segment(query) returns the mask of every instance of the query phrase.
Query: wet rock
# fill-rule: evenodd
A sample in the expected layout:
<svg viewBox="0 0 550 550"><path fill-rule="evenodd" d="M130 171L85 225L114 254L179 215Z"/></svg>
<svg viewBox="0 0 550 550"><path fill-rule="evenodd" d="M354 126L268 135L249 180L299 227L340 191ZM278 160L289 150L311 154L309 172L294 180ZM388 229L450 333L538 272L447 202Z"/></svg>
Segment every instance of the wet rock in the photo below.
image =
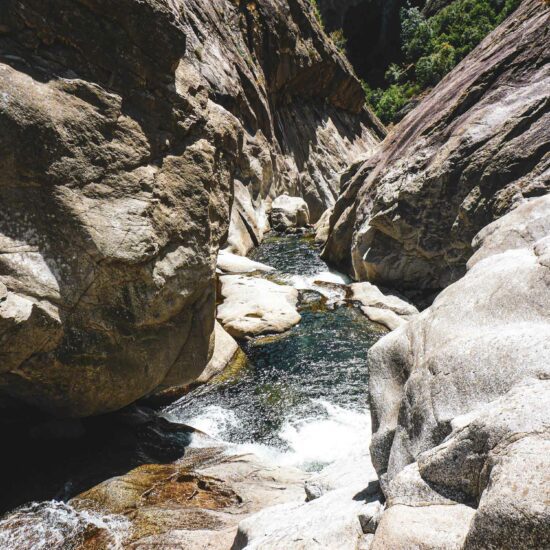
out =
<svg viewBox="0 0 550 550"><path fill-rule="evenodd" d="M237 275L226 275L220 277L222 302L218 307L217 317L221 324L228 333L237 338L241 338L263 334L283 332L300 322L301 317L297 312L298 292L295 288L284 285L277 284L267 280L254 277L248 277Z"/></svg>
<svg viewBox="0 0 550 550"><path fill-rule="evenodd" d="M281 195L272 202L270 217L272 227L275 231L284 232L293 229L306 227L309 223L309 210L305 201L299 197L293 197L286 195Z"/></svg>
<svg viewBox="0 0 550 550"><path fill-rule="evenodd" d="M550 113L547 97L550 80L549 48L546 33L550 19L550 9L538 0L525 0L510 17L495 30L434 88L432 92L396 126L375 155L347 175L341 186L342 190L331 217L331 232L322 256L358 280L367 280L389 288L438 290L447 286L464 275L467 261L473 253L472 240L481 229L511 210L525 199L547 194L550 187L549 169Z"/></svg>
<svg viewBox="0 0 550 550"><path fill-rule="evenodd" d="M189 449L184 458L173 464L165 465L145 465L119 477L111 479L78 496L70 502L78 510L100 510L104 513L124 515L131 523L123 542L125 547L141 548L147 545L176 547L183 542L193 548L231 548L239 521L266 506L271 506L298 499L303 493L304 474L291 468L278 468L264 463L252 455L236 455L228 452L227 447L206 447L199 449Z"/></svg>

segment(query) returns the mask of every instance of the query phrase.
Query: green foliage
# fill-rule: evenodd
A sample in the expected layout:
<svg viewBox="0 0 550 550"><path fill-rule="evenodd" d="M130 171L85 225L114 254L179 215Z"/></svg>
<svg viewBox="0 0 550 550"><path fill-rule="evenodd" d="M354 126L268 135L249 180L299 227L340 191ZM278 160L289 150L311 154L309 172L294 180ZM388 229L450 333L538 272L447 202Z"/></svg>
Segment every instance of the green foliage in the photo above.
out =
<svg viewBox="0 0 550 550"><path fill-rule="evenodd" d="M387 86L378 90L368 90L366 94L367 100L384 123L388 124L396 121L396 115L411 98L415 95L435 85L450 71L520 4L520 0L456 0L427 20L417 7L403 8L401 12L402 26L401 32L402 48L405 64L401 66L392 64L385 75Z"/></svg>
<svg viewBox="0 0 550 550"><path fill-rule="evenodd" d="M346 47L347 41L345 37L342 29L337 29L329 34L330 38L341 53L346 54Z"/></svg>
<svg viewBox="0 0 550 550"><path fill-rule="evenodd" d="M312 5L313 12L320 25L324 28L324 24L320 10L316 0L309 0L311 7Z"/></svg>
<svg viewBox="0 0 550 550"><path fill-rule="evenodd" d="M364 82L362 82L365 93L367 103L374 107L377 115L384 124L389 124L395 121L397 113L414 97L421 91L417 84L408 82L402 84L394 83L384 90L380 88L372 89Z"/></svg>

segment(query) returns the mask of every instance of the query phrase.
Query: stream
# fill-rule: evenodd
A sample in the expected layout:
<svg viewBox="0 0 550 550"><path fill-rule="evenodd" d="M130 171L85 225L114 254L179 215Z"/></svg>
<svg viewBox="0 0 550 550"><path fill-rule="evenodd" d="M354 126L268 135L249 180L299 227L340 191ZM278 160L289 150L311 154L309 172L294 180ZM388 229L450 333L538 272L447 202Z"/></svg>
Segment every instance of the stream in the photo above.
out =
<svg viewBox="0 0 550 550"><path fill-rule="evenodd" d="M140 464L173 461L182 456L188 446L199 446L204 438L195 438L188 425L230 445L229 450L252 452L277 464L315 471L352 454L369 452L370 416L367 404L367 350L387 331L366 318L359 309L342 300L345 291L341 285L348 282L343 275L331 272L322 260L311 237L307 236L269 236L249 256L276 269L264 276L276 282L295 286L300 292L299 310L302 317L301 323L282 335L263 336L239 343L247 356L244 366L234 372L224 373L206 385L200 386L159 412L133 406L113 414L63 426L64 432L74 430L73 436L52 441L44 440L41 433L58 429L56 424L40 428L38 436L28 437L36 429L35 420L17 419L9 428L7 437L14 450L9 456L0 504L6 515L0 519L0 549L5 550L19 548L73 548L87 529L98 527L112 534L113 548L122 548L126 518L76 511L67 502L70 498L110 477L121 474Z"/></svg>
<svg viewBox="0 0 550 550"><path fill-rule="evenodd" d="M341 301L341 290L335 285L314 283L317 279L347 282L344 276L330 272L328 266L320 259L317 248L309 236L270 236L252 253L250 258L274 267L276 271L265 275L269 279L295 286L300 290L299 310L303 320L284 335L255 338L240 344L248 357L248 365L228 380L200 387L165 409L162 414L170 421L184 423L204 431L212 436L269 458L283 465L291 465L307 470L317 470L350 452L359 445L364 445L365 433L370 433L370 416L367 406L368 375L366 361L367 350L387 331L366 318L359 309Z"/></svg>

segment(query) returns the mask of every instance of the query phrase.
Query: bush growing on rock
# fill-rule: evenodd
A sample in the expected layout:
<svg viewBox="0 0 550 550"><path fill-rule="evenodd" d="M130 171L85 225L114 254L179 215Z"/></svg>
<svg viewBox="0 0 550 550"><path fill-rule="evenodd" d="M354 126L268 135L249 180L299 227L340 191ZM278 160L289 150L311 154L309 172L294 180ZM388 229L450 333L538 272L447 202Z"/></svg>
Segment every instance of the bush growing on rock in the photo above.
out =
<svg viewBox="0 0 550 550"><path fill-rule="evenodd" d="M434 86L449 72L519 5L520 0L456 0L429 18L417 7L403 8L401 12L401 38L404 61L402 66L392 65L385 75L387 86L374 90L366 86L366 100L385 124L397 122L401 117L400 111L411 99L425 90Z"/></svg>

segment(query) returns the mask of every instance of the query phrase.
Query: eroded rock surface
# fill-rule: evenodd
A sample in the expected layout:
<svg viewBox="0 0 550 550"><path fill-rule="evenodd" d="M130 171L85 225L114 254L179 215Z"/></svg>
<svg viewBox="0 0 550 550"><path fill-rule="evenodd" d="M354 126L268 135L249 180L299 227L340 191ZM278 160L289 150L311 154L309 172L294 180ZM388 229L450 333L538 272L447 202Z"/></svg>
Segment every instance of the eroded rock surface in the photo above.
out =
<svg viewBox="0 0 550 550"><path fill-rule="evenodd" d="M173 464L164 465L160 464L145 465L122 476L110 479L73 499L70 503L77 509L99 511L103 514L109 514L128 518L129 524L122 541L125 548L151 548L162 547L231 549L236 535L238 522L264 507L278 505L303 498L303 482L308 475L291 468L279 468L265 463L252 455L239 455L229 452L225 447L207 446L199 449L189 449L184 458ZM102 541L89 537L78 548L83 549L101 549L107 547Z"/></svg>
<svg viewBox="0 0 550 550"><path fill-rule="evenodd" d="M347 64L321 30L305 0L263 0L253 3L201 0L125 0L111 5L102 0L4 1L0 13L0 282L0 326L1 342L0 391L60 415L85 416L119 408L152 391L194 381L208 363L213 347L215 296L214 274L217 252L229 234L228 248L243 255L265 232L264 199L288 192L306 198L314 219L336 200L339 171L362 149L372 150L384 131L363 105L363 91Z"/></svg>
<svg viewBox="0 0 550 550"><path fill-rule="evenodd" d="M235 337L240 338L272 333L280 333L285 331L300 322L301 317L297 310L298 292L295 288L285 285L278 284L262 278L236 275L225 275L220 277L221 285L221 297L223 301L218 307L217 318L228 333Z"/></svg>
<svg viewBox="0 0 550 550"><path fill-rule="evenodd" d="M474 241L479 247L466 275L443 291L431 307L380 341L369 351L369 391L373 424L372 458L389 502L372 548L403 547L416 544L419 532L425 531L423 548L436 548L439 543L428 544L435 517L454 527L448 535L449 548L539 548L550 544L548 459L550 394L548 385L550 358L550 274L549 197L529 200L483 230ZM420 524L408 533L403 530L403 524ZM467 506L472 513L458 512Z"/></svg>
<svg viewBox="0 0 550 550"><path fill-rule="evenodd" d="M550 50L546 33L550 20L550 9L538 0L525 0L515 12L439 83L427 98L399 124L385 140L378 153L361 166L356 165L343 179L342 192L331 217L331 232L323 256L349 272L357 280L368 280L384 286L405 289L441 289L461 277L472 251L472 238L485 226L510 210L524 199L546 194L550 187L550 107L548 91L550 87Z"/></svg>

